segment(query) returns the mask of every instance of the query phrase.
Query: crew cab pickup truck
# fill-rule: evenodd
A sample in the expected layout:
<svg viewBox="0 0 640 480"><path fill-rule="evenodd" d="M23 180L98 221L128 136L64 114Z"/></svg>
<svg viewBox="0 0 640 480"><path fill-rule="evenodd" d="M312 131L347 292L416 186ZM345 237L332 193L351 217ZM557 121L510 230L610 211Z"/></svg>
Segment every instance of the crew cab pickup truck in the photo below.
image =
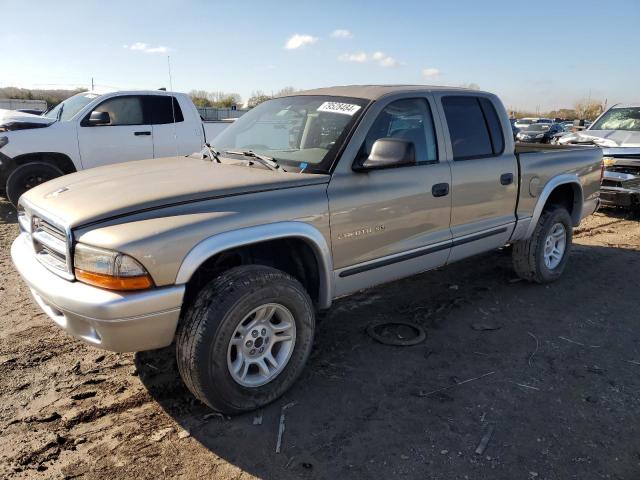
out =
<svg viewBox="0 0 640 480"><path fill-rule="evenodd" d="M155 349L175 343L179 371L192 394L214 409L230 413L247 411L273 401L290 387L302 371L313 344L317 310L329 309L335 298L512 244L514 270L527 281L547 283L560 277L568 260L574 226L597 209L601 170L601 151L597 148L567 148L552 146L514 146L508 116L496 95L472 90L418 86L347 86L313 90L266 101L240 118L197 155L133 162L97 168L55 179L28 191L19 201L20 236L12 244L12 260L40 306L63 330L94 346L119 352Z"/></svg>
<svg viewBox="0 0 640 480"><path fill-rule="evenodd" d="M597 145L603 149L603 164L605 169L601 189L601 200L603 205L629 207L636 209L640 208L640 104L618 104L613 106L596 119L589 128L560 138L557 143L568 145Z"/></svg>
<svg viewBox="0 0 640 480"><path fill-rule="evenodd" d="M122 91L103 93L91 91L77 94L41 116L5 110L0 112L0 193L4 192L10 201L15 205L20 195L33 186L59 176L84 169L120 162L177 155L185 155L201 149L205 141L205 133L214 138L204 129L215 127L202 122L199 114L188 95L161 91Z"/></svg>

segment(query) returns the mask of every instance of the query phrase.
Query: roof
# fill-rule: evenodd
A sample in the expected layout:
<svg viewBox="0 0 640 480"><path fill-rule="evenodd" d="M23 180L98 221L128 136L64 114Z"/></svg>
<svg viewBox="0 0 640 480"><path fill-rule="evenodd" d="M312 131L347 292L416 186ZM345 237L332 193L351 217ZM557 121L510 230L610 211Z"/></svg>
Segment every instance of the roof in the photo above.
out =
<svg viewBox="0 0 640 480"><path fill-rule="evenodd" d="M91 90L83 91L79 93L90 94L102 95L111 94L116 94L121 95L125 94L132 95L139 95L143 94L148 95L170 95L174 96L179 95L186 95L185 93L155 89L118 89L107 87L98 87Z"/></svg>
<svg viewBox="0 0 640 480"><path fill-rule="evenodd" d="M375 100L392 93L405 92L445 91L469 91L479 93L475 90L456 87L444 86L416 85L347 85L345 86L336 86L309 90L291 93L289 96L298 95L325 95L361 98Z"/></svg>
<svg viewBox="0 0 640 480"><path fill-rule="evenodd" d="M619 103L611 106L610 108L640 108L640 103Z"/></svg>

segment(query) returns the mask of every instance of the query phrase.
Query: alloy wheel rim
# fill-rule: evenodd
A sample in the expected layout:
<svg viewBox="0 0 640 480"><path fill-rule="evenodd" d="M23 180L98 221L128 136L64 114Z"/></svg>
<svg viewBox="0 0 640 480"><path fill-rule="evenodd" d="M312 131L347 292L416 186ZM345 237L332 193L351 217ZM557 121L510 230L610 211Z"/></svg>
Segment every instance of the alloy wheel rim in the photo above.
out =
<svg viewBox="0 0 640 480"><path fill-rule="evenodd" d="M282 372L288 363L295 346L296 336L296 324L292 313L283 305L276 303L266 303L254 309L246 315L236 328L232 336L228 347L227 362L229 371L235 382L246 387L258 387L270 382Z"/></svg>
<svg viewBox="0 0 640 480"><path fill-rule="evenodd" d="M25 191L30 189L52 179L54 177L44 174L39 175L31 175L26 178L23 183L23 187Z"/></svg>
<svg viewBox="0 0 640 480"><path fill-rule="evenodd" d="M566 248L566 227L561 223L554 224L545 240L543 256L546 267L552 270L558 267L564 256Z"/></svg>

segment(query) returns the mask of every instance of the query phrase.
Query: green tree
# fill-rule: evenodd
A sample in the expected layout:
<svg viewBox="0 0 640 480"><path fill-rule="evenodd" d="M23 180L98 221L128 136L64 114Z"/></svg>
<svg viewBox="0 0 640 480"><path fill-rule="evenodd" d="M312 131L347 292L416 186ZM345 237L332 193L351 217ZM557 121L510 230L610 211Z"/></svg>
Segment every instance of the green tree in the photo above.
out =
<svg viewBox="0 0 640 480"><path fill-rule="evenodd" d="M262 90L256 90L258 91L253 91L247 102L248 109L249 108L253 108L263 102L270 99L271 97L263 92Z"/></svg>

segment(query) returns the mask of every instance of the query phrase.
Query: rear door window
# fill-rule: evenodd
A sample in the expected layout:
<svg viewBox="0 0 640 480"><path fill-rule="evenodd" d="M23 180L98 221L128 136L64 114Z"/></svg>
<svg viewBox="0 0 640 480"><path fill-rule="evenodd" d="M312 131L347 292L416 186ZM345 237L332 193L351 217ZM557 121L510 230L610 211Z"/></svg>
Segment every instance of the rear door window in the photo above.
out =
<svg viewBox="0 0 640 480"><path fill-rule="evenodd" d="M443 106L452 145L454 160L463 160L493 156L501 153L504 149L504 140L500 120L494 107L489 99L471 96L447 96L442 99Z"/></svg>
<svg viewBox="0 0 640 480"><path fill-rule="evenodd" d="M145 97L145 107L148 120L148 123L155 124L166 124L173 123L175 118L175 123L185 121L179 103L176 98L172 96L156 95L149 95Z"/></svg>
<svg viewBox="0 0 640 480"><path fill-rule="evenodd" d="M492 143L493 153L497 155L503 152L504 148L504 140L501 123L497 113L493 104L488 98L480 97L479 99L489 131Z"/></svg>

